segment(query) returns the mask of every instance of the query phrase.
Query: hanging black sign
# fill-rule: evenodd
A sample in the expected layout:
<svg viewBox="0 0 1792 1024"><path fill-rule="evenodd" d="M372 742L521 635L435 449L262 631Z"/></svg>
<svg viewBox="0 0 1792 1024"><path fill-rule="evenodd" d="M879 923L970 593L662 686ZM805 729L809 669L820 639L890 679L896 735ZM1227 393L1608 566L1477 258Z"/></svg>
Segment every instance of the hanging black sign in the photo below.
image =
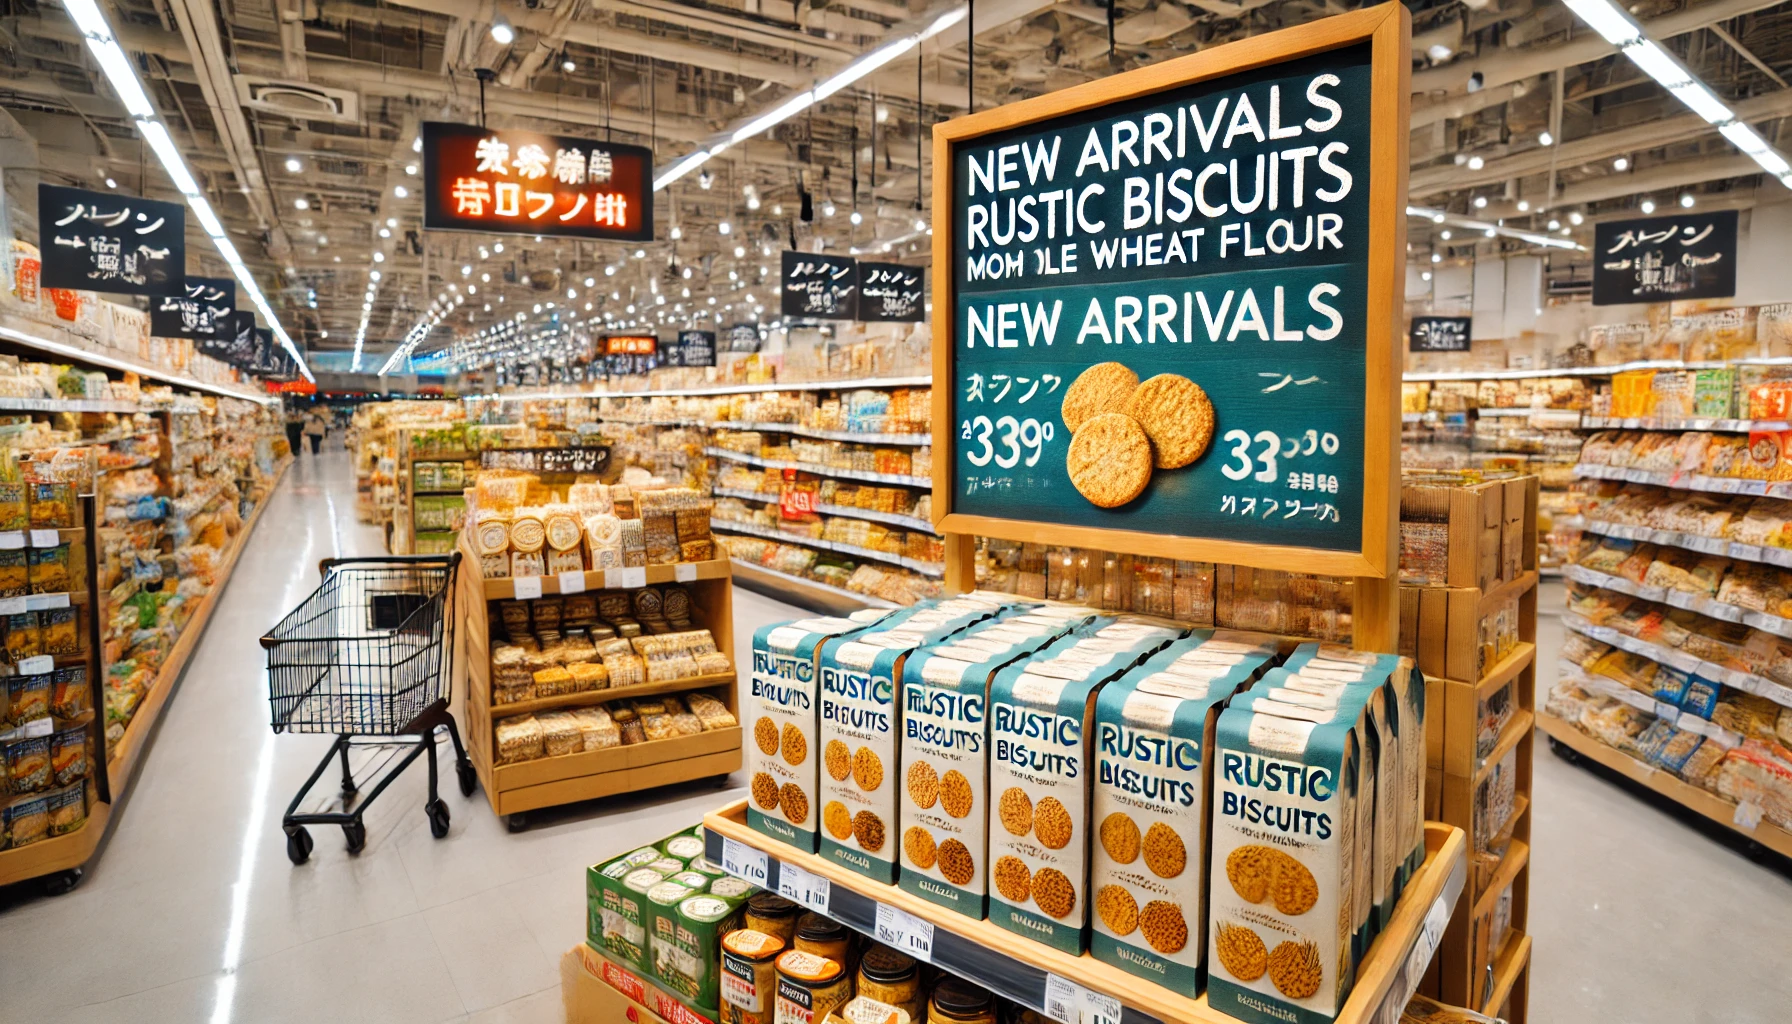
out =
<svg viewBox="0 0 1792 1024"><path fill-rule="evenodd" d="M678 332L675 344L664 349L665 365L671 367L707 367L716 365L716 335L714 331L698 330L687 330Z"/></svg>
<svg viewBox="0 0 1792 1024"><path fill-rule="evenodd" d="M1592 300L1595 306L1728 297L1735 295L1738 215L1735 210L1706 213L1691 213L1596 224Z"/></svg>
<svg viewBox="0 0 1792 1024"><path fill-rule="evenodd" d="M246 310L236 310L229 322L231 328L222 336L198 340L201 353L228 363L240 369L246 369L252 365L255 357L255 312Z"/></svg>
<svg viewBox="0 0 1792 1024"><path fill-rule="evenodd" d="M609 466L611 451L608 446L512 449L485 450L480 453L481 469L515 470L542 473L601 473Z"/></svg>
<svg viewBox="0 0 1792 1024"><path fill-rule="evenodd" d="M515 130L493 130L474 125L428 122L423 127L425 228L637 241L652 241L652 153L644 147Z"/></svg>
<svg viewBox="0 0 1792 1024"><path fill-rule="evenodd" d="M185 206L111 192L39 184L38 201L42 264L40 286L151 296L180 295L185 277Z"/></svg>
<svg viewBox="0 0 1792 1024"><path fill-rule="evenodd" d="M1413 317L1409 331L1409 350L1413 352L1465 352L1470 351L1471 317Z"/></svg>
<svg viewBox="0 0 1792 1024"><path fill-rule="evenodd" d="M867 322L918 322L923 319L925 308L924 270L919 267L890 263L861 262L858 266L858 319Z"/></svg>
<svg viewBox="0 0 1792 1024"><path fill-rule="evenodd" d="M739 323L729 326L726 330L725 340L726 344L725 351L736 353L753 353L758 351L761 340L756 323Z"/></svg>
<svg viewBox="0 0 1792 1024"><path fill-rule="evenodd" d="M787 250L782 255L781 313L786 316L825 319L850 320L856 317L858 284L855 260L851 258Z"/></svg>
<svg viewBox="0 0 1792 1024"><path fill-rule="evenodd" d="M153 298L151 304L151 332L154 336L200 340L225 337L232 332L235 286L234 279L189 276L179 294Z"/></svg>

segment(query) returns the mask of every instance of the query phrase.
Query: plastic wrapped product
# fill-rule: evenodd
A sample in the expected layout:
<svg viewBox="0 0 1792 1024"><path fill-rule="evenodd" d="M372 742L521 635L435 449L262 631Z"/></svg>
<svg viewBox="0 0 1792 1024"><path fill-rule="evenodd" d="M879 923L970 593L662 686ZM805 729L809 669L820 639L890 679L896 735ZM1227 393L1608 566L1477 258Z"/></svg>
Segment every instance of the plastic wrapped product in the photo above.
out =
<svg viewBox="0 0 1792 1024"><path fill-rule="evenodd" d="M596 658L597 654L595 647L588 633L582 631L566 635L564 642L565 646L565 656L564 663L570 666L579 663L588 662Z"/></svg>
<svg viewBox="0 0 1792 1024"><path fill-rule="evenodd" d="M24 847L48 836L49 818L47 797L36 797L31 799L17 800L4 809L4 833L8 840L6 846L10 848Z"/></svg>
<svg viewBox="0 0 1792 1024"><path fill-rule="evenodd" d="M38 615L34 611L9 615L6 620L6 651L14 663L43 653L43 644Z"/></svg>
<svg viewBox="0 0 1792 1024"><path fill-rule="evenodd" d="M572 675L564 668L556 666L535 673L533 680L535 696L540 697L549 697L574 692L576 688Z"/></svg>
<svg viewBox="0 0 1792 1024"><path fill-rule="evenodd" d="M91 688L89 684L86 666L60 669L53 673L53 692L51 702L51 713L57 717L68 719L77 717L93 707Z"/></svg>
<svg viewBox="0 0 1792 1024"><path fill-rule="evenodd" d="M562 623L567 629L589 627L597 621L596 595L591 592L565 596Z"/></svg>
<svg viewBox="0 0 1792 1024"><path fill-rule="evenodd" d="M494 687L515 687L532 683L532 674L526 667L526 652L519 646L513 644L499 643L493 646L491 665L491 679Z"/></svg>
<svg viewBox="0 0 1792 1024"><path fill-rule="evenodd" d="M53 676L48 674L29 676L19 676L6 680L9 701L4 721L7 726L15 727L34 720L46 717L51 714Z"/></svg>
<svg viewBox="0 0 1792 1024"><path fill-rule="evenodd" d="M74 504L75 500L73 484L61 482L40 482L28 484L29 502L29 526L34 529L66 528L75 526Z"/></svg>
<svg viewBox="0 0 1792 1024"><path fill-rule="evenodd" d="M510 576L516 577L544 576L546 566L544 557L538 552L529 553L518 551L512 551L510 558Z"/></svg>
<svg viewBox="0 0 1792 1024"><path fill-rule="evenodd" d="M15 531L27 529L29 525L29 518L27 506L27 487L24 483L0 482L0 531Z"/></svg>
<svg viewBox="0 0 1792 1024"><path fill-rule="evenodd" d="M587 515L601 513L609 513L613 508L608 487L600 483L575 483L569 487L567 494L567 502Z"/></svg>
<svg viewBox="0 0 1792 1024"><path fill-rule="evenodd" d="M531 683L517 686L502 686L494 685L492 692L492 704L496 707L532 700L536 695L534 687Z"/></svg>
<svg viewBox="0 0 1792 1024"><path fill-rule="evenodd" d="M551 550L546 551L545 574L554 575L564 572L584 571L585 565L584 554L576 547L570 550Z"/></svg>
<svg viewBox="0 0 1792 1024"><path fill-rule="evenodd" d="M548 546L557 551L575 550L583 539L584 531L572 508L567 506L551 506L545 512L542 520Z"/></svg>
<svg viewBox="0 0 1792 1024"><path fill-rule="evenodd" d="M543 754L543 738L541 726L532 715L523 715L498 721L494 726L497 752L496 763L501 764L513 763L540 758Z"/></svg>
<svg viewBox="0 0 1792 1024"><path fill-rule="evenodd" d="M49 736L40 736L13 741L0 748L0 754L4 757L9 788L15 794L33 793L49 788L52 778L49 754Z"/></svg>
<svg viewBox="0 0 1792 1024"><path fill-rule="evenodd" d="M646 742L647 738L644 732L641 720L638 717L620 725L621 745L633 745Z"/></svg>
<svg viewBox="0 0 1792 1024"><path fill-rule="evenodd" d="M529 553L540 552L546 542L546 530L538 512L534 510L519 511L512 519L509 528L509 538L512 551Z"/></svg>
<svg viewBox="0 0 1792 1024"><path fill-rule="evenodd" d="M56 732L50 738L50 757L53 785L64 786L84 780L89 774L88 740L86 727L78 726Z"/></svg>
<svg viewBox="0 0 1792 1024"><path fill-rule="evenodd" d="M616 567L622 566L622 524L619 518L607 512L585 516L584 525L586 541L589 550L589 562L593 569Z"/></svg>
<svg viewBox="0 0 1792 1024"><path fill-rule="evenodd" d="M662 712L656 713L642 713L640 717L640 724L646 740L653 741L675 738L679 734L675 728L671 716Z"/></svg>
<svg viewBox="0 0 1792 1024"><path fill-rule="evenodd" d="M638 519L623 519L621 525L622 566L631 567L644 567L648 562L642 521Z"/></svg>
<svg viewBox="0 0 1792 1024"><path fill-rule="evenodd" d="M594 690L607 688L609 684L608 672L601 663L585 662L577 662L567 666L566 670L573 679L575 690L580 691Z"/></svg>
<svg viewBox="0 0 1792 1024"><path fill-rule="evenodd" d="M18 549L0 550L0 597L25 596L29 591L29 549Z"/></svg>
<svg viewBox="0 0 1792 1024"><path fill-rule="evenodd" d="M531 616L528 602L517 600L507 600L500 603L501 615L505 630L513 639L529 633L531 629Z"/></svg>
<svg viewBox="0 0 1792 1024"><path fill-rule="evenodd" d="M581 751L583 747L582 734L578 720L568 712L550 712L535 716L541 731L544 756L557 756Z"/></svg>
<svg viewBox="0 0 1792 1024"><path fill-rule="evenodd" d="M722 701L711 695L700 693L689 694L688 700L691 713L697 717L705 730L713 730L736 727L739 723Z"/></svg>
<svg viewBox="0 0 1792 1024"><path fill-rule="evenodd" d="M47 610L41 613L41 628L46 653L54 655L67 655L78 654L81 649L81 640L77 626L77 610L73 607Z"/></svg>

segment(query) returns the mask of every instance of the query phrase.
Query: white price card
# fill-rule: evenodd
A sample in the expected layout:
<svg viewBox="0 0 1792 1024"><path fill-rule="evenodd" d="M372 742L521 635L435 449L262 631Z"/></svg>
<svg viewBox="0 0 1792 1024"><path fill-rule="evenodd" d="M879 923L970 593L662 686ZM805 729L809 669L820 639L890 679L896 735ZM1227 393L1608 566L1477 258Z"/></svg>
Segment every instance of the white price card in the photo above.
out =
<svg viewBox="0 0 1792 1024"><path fill-rule="evenodd" d="M54 593L29 595L26 599L25 611L37 611L68 608L70 603L69 593L64 592Z"/></svg>
<svg viewBox="0 0 1792 1024"><path fill-rule="evenodd" d="M1653 702L1652 710L1655 716L1666 721L1670 724L1675 724L1679 718L1679 709L1674 705L1657 700Z"/></svg>
<svg viewBox="0 0 1792 1024"><path fill-rule="evenodd" d="M876 910L875 937L878 941L923 961L932 962L933 924L887 904L879 903Z"/></svg>
<svg viewBox="0 0 1792 1024"><path fill-rule="evenodd" d="M56 529L31 529L30 534L30 545L35 548L49 548L57 546L61 543L59 533Z"/></svg>
<svg viewBox="0 0 1792 1024"><path fill-rule="evenodd" d="M1048 972L1046 979L1044 1011L1048 1017L1063 1024L1120 1024L1122 1008L1117 998L1089 990L1063 977Z"/></svg>
<svg viewBox="0 0 1792 1024"><path fill-rule="evenodd" d="M7 550L20 549L26 547L26 534L22 531L0 531L0 550Z"/></svg>
<svg viewBox="0 0 1792 1024"><path fill-rule="evenodd" d="M28 610L27 604L28 600L24 595L19 597L0 598L0 615L10 615L21 614Z"/></svg>
<svg viewBox="0 0 1792 1024"><path fill-rule="evenodd" d="M1738 804L1733 816L1733 823L1739 828L1746 831L1753 831L1761 822L1763 815L1763 809L1760 804L1752 801L1743 801Z"/></svg>
<svg viewBox="0 0 1792 1024"><path fill-rule="evenodd" d="M40 655L20 660L16 666L20 675L35 675L47 673L53 671L55 666L54 657L50 655Z"/></svg>
<svg viewBox="0 0 1792 1024"><path fill-rule="evenodd" d="M520 600L527 600L541 598L543 591L542 577L537 576L513 577L514 598Z"/></svg>
<svg viewBox="0 0 1792 1024"><path fill-rule="evenodd" d="M697 580L697 567L694 563L682 562L676 564L674 568L675 581L680 583L691 582Z"/></svg>
<svg viewBox="0 0 1792 1024"><path fill-rule="evenodd" d="M828 879L819 876L791 863L781 863L778 891L780 895L823 915L828 915L831 885Z"/></svg>
<svg viewBox="0 0 1792 1024"><path fill-rule="evenodd" d="M557 574L559 591L562 595L583 593L586 589L586 578L583 570L569 570Z"/></svg>
<svg viewBox="0 0 1792 1024"><path fill-rule="evenodd" d="M760 887L766 887L769 874L769 861L766 853L724 837L722 864L723 870Z"/></svg>
<svg viewBox="0 0 1792 1024"><path fill-rule="evenodd" d="M646 567L626 567L620 570L622 577L621 587L633 589L644 588L647 584Z"/></svg>

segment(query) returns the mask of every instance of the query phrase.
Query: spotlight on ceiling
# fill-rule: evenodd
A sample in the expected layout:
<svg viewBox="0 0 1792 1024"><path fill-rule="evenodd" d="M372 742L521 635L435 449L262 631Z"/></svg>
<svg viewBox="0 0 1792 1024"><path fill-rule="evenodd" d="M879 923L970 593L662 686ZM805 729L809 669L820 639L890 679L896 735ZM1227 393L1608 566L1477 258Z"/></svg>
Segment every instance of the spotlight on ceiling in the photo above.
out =
<svg viewBox="0 0 1792 1024"><path fill-rule="evenodd" d="M303 163L296 157L288 157L284 164L285 169L291 173L300 173L303 169Z"/></svg>
<svg viewBox="0 0 1792 1024"><path fill-rule="evenodd" d="M1681 194L1678 201L1680 206L1684 208L1690 208L1695 205L1695 197L1691 192Z"/></svg>
<svg viewBox="0 0 1792 1024"><path fill-rule="evenodd" d="M1651 199L1644 199L1639 206L1640 211L1647 216L1655 211L1656 205Z"/></svg>
<svg viewBox="0 0 1792 1024"><path fill-rule="evenodd" d="M114 178L108 177L107 176L105 183L109 189L117 189L117 184Z"/></svg>
<svg viewBox="0 0 1792 1024"><path fill-rule="evenodd" d="M1627 157L1619 156L1613 160L1612 166L1614 171L1619 172L1623 172L1628 169L1630 163Z"/></svg>
<svg viewBox="0 0 1792 1024"><path fill-rule="evenodd" d="M493 40L506 46L515 40L515 30L501 15L491 24L490 33Z"/></svg>

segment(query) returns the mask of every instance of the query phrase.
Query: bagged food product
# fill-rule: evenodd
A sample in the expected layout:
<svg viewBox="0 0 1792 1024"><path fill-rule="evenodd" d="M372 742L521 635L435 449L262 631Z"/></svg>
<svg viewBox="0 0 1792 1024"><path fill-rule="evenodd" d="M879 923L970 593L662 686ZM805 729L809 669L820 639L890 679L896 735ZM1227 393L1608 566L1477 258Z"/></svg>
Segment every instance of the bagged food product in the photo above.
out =
<svg viewBox="0 0 1792 1024"><path fill-rule="evenodd" d="M48 789L53 779L49 755L50 739L47 735L20 739L0 745L0 754L4 759L9 789L13 794L28 794Z"/></svg>
<svg viewBox="0 0 1792 1024"><path fill-rule="evenodd" d="M687 697L691 713L697 717L705 730L712 730L737 727L738 721L722 701L713 696L703 693L693 693Z"/></svg>
<svg viewBox="0 0 1792 1024"><path fill-rule="evenodd" d="M88 738L86 726L77 726L52 733L50 737L49 754L53 786L66 786L84 780L89 772Z"/></svg>
<svg viewBox="0 0 1792 1024"><path fill-rule="evenodd" d="M493 761L498 764L507 764L540 758L543 754L543 737L541 727L533 715L522 715L498 720L494 725L497 755Z"/></svg>
<svg viewBox="0 0 1792 1024"><path fill-rule="evenodd" d="M46 831L49 836L59 836L71 833L81 828L87 821L87 809L85 787L80 781L49 792L43 799L47 816Z"/></svg>
<svg viewBox="0 0 1792 1024"><path fill-rule="evenodd" d="M583 737L578 721L567 711L541 713L534 716L540 732L544 757L580 752L583 748Z"/></svg>
<svg viewBox="0 0 1792 1024"><path fill-rule="evenodd" d="M0 597L10 597L23 596L30 592L29 563L30 549L14 549L0 550Z"/></svg>
<svg viewBox="0 0 1792 1024"><path fill-rule="evenodd" d="M49 716L52 710L53 684L53 674L42 674L30 676L15 676L6 680L6 688L9 700L4 721L8 727L16 727L31 721Z"/></svg>
<svg viewBox="0 0 1792 1024"><path fill-rule="evenodd" d="M93 708L92 696L85 665L56 670L52 675L53 685L51 704L51 714L67 720L78 716Z"/></svg>
<svg viewBox="0 0 1792 1024"><path fill-rule="evenodd" d="M78 625L77 610L73 607L45 610L40 619L45 652L52 655L72 655L80 653L82 646Z"/></svg>
<svg viewBox="0 0 1792 1024"><path fill-rule="evenodd" d="M0 843L0 848L20 848L45 838L49 835L49 814L48 799L45 795L15 800L0 811L4 818L4 843Z"/></svg>

